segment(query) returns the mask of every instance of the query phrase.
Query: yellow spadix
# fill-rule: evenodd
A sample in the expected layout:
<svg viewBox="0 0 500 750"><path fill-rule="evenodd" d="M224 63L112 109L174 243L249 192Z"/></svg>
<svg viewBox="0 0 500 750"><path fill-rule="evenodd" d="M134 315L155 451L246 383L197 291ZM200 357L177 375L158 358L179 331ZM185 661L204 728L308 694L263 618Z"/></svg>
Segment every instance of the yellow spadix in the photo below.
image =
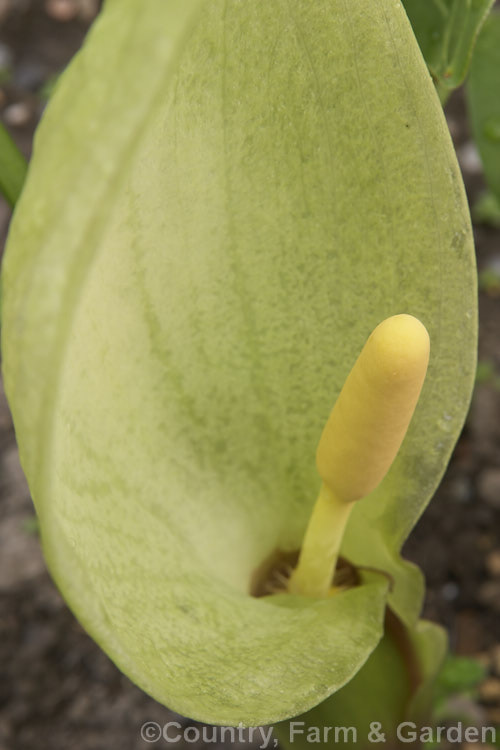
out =
<svg viewBox="0 0 500 750"><path fill-rule="evenodd" d="M317 449L316 464L323 483L306 532L298 564L289 581L289 592L314 597L325 597L329 594L345 527L354 502L366 496L379 485L396 457L414 412L426 374L429 357L429 337L425 326L413 316L402 314L388 318L378 325L368 339L345 383L326 424Z"/></svg>

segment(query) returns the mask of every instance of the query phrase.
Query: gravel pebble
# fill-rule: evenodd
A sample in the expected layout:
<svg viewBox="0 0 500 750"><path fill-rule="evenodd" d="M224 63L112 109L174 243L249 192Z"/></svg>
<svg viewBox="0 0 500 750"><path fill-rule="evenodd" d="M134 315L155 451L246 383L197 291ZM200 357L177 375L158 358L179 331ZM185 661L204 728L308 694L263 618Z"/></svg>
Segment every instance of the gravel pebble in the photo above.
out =
<svg viewBox="0 0 500 750"><path fill-rule="evenodd" d="M1 459L0 485L5 489L7 495L13 495L17 499L30 497L30 491L24 474L19 461L19 456L17 447L14 443L5 450Z"/></svg>
<svg viewBox="0 0 500 750"><path fill-rule="evenodd" d="M488 720L488 724L495 726L500 726L500 708L490 708L487 714ZM500 736L500 730L497 729L497 736Z"/></svg>
<svg viewBox="0 0 500 750"><path fill-rule="evenodd" d="M13 84L19 89L33 93L36 93L41 87L46 79L48 74L46 66L37 61L23 60L16 67L12 80Z"/></svg>
<svg viewBox="0 0 500 750"><path fill-rule="evenodd" d="M481 461L488 461L494 466L498 461L498 446L500 439L500 392L490 385L481 385L475 389L474 395L468 419L468 423L470 430L470 437L474 452L477 456L481 456Z"/></svg>
<svg viewBox="0 0 500 750"><path fill-rule="evenodd" d="M458 149L457 154L460 165L463 171L469 172L472 175L482 174L483 169L481 159L476 145L471 141L467 141Z"/></svg>
<svg viewBox="0 0 500 750"><path fill-rule="evenodd" d="M500 468L490 468L482 471L477 480L477 487L480 497L487 503L494 508L500 508Z"/></svg>
<svg viewBox="0 0 500 750"><path fill-rule="evenodd" d="M486 566L488 571L492 577L500 577L500 550L496 549L489 553L486 559Z"/></svg>
<svg viewBox="0 0 500 750"><path fill-rule="evenodd" d="M21 127L28 124L31 120L33 116L33 112L32 109L28 103L20 101L9 105L3 112L3 118L6 125L13 127Z"/></svg>
<svg viewBox="0 0 500 750"><path fill-rule="evenodd" d="M458 475L448 482L447 487L453 499L460 503L467 503L473 499L473 486L470 477L463 475Z"/></svg>
<svg viewBox="0 0 500 750"><path fill-rule="evenodd" d="M10 10L10 0L0 0L0 24L4 20Z"/></svg>
<svg viewBox="0 0 500 750"><path fill-rule="evenodd" d="M80 16L84 21L89 22L95 17L98 11L98 0L79 0Z"/></svg>
<svg viewBox="0 0 500 750"><path fill-rule="evenodd" d="M500 702L500 679L492 677L487 679L481 684L479 688L480 696L482 700L489 703Z"/></svg>
<svg viewBox="0 0 500 750"><path fill-rule="evenodd" d="M45 9L48 15L55 20L62 22L67 22L72 20L79 14L79 8L77 3L73 0L46 0L45 5Z"/></svg>
<svg viewBox="0 0 500 750"><path fill-rule="evenodd" d="M442 586L441 591L443 597L448 601L453 601L459 596L460 592L460 587L454 582L448 582Z"/></svg>
<svg viewBox="0 0 500 750"><path fill-rule="evenodd" d="M500 581L488 581L480 586L478 593L478 599L480 603L493 609L498 612L500 612Z"/></svg>
<svg viewBox="0 0 500 750"><path fill-rule="evenodd" d="M23 521L26 517L20 514L5 519L0 527L0 591L12 590L24 583L35 578L45 571L45 565L40 548L38 537L26 532L23 527Z"/></svg>

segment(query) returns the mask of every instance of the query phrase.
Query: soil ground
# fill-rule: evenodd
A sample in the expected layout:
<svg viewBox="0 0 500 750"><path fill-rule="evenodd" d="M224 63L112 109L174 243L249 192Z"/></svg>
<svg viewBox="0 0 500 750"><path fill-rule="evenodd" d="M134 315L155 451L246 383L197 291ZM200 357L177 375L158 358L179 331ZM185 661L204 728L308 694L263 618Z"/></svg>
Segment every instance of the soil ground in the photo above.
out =
<svg viewBox="0 0 500 750"><path fill-rule="evenodd" d="M64 603L46 571L36 534L33 530L34 514L27 486L20 469L10 414L0 386L0 750L116 750L138 750L151 744L141 738L141 726L148 720L162 725L174 719L186 726L193 724L158 705L125 678L80 627ZM478 658L487 671L477 696L461 698L463 711L479 722L500 724L500 284L483 283L480 287L480 334L479 355L483 376L476 388L467 422L439 492L419 522L403 552L423 568L428 583L424 615L446 626L454 653ZM87 27L97 11L98 0L0 0L0 116L24 152L29 155L33 132L42 111L48 84L62 69L83 40ZM447 118L456 145L471 206L484 188L478 157L470 138L463 93L457 92L447 106ZM500 230L474 225L479 270L500 274ZM0 240L4 240L11 212L0 198Z"/></svg>

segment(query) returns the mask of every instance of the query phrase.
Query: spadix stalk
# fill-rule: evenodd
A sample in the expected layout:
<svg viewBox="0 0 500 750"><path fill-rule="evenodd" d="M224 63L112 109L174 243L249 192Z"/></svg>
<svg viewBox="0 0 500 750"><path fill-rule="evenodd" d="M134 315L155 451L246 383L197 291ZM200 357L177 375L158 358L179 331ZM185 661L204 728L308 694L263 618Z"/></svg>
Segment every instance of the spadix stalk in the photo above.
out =
<svg viewBox="0 0 500 750"><path fill-rule="evenodd" d="M388 318L378 325L368 339L345 383L326 424L317 449L316 464L323 483L307 529L298 564L290 579L289 592L314 597L326 597L329 593L345 527L354 503L374 490L386 475L398 452L414 412L426 374L429 357L429 337L425 326L413 316L402 314Z"/></svg>

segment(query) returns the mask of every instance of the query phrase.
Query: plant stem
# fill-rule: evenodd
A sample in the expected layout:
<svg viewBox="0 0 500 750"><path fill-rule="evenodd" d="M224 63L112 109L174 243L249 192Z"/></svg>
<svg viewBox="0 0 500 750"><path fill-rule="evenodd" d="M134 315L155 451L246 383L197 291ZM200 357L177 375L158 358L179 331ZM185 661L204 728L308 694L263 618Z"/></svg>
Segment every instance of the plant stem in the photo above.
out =
<svg viewBox="0 0 500 750"><path fill-rule="evenodd" d="M291 576L289 583L289 589L290 593L313 597L323 598L327 597L333 584L333 578L344 532L353 504L339 499L325 483L323 483L308 525L300 555L298 564Z"/></svg>

